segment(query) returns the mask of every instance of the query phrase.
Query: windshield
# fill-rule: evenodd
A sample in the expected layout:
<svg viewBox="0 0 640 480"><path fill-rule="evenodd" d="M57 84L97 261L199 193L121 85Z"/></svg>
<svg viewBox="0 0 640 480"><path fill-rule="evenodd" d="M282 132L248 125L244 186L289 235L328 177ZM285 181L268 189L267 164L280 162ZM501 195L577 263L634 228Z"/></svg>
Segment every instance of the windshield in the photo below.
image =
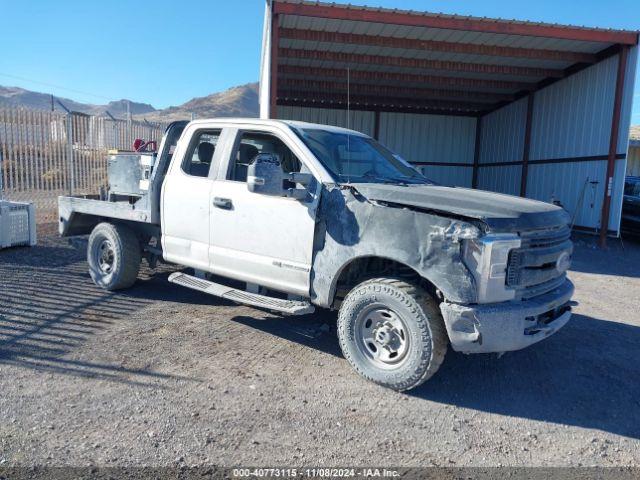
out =
<svg viewBox="0 0 640 480"><path fill-rule="evenodd" d="M296 132L323 165L339 182L353 183L394 183L417 184L433 184L399 156L390 151L370 137L314 128L313 129L293 128Z"/></svg>

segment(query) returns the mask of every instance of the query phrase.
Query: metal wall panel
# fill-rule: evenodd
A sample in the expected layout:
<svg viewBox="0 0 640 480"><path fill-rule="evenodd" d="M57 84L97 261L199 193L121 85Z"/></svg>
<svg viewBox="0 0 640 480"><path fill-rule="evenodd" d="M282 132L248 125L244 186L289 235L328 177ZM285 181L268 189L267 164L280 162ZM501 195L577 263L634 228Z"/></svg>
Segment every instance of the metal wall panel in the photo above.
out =
<svg viewBox="0 0 640 480"><path fill-rule="evenodd" d="M614 56L546 88L536 93L532 116L530 161L608 155L618 61L618 56ZM576 218L576 225L599 229L607 161L555 164L530 164L526 196L544 201L559 200ZM525 98L483 117L479 163L483 165L498 162L522 161L527 102ZM519 195L522 166L480 167L478 178L478 188ZM638 52L636 46L629 53L618 148L619 155L626 153L633 95L634 81ZM609 229L617 231L620 220L626 159L616 161ZM585 181L593 195L589 202L580 200Z"/></svg>
<svg viewBox="0 0 640 480"><path fill-rule="evenodd" d="M440 162L473 164L475 144L475 137L476 119L471 117L396 113L381 113L380 120L380 141L389 148L398 153L409 162ZM472 167L443 167L425 166L427 176L435 181L446 185L471 186Z"/></svg>
<svg viewBox="0 0 640 480"><path fill-rule="evenodd" d="M530 160L607 155L609 147L618 58L614 56L548 87L536 93L533 112Z"/></svg>
<svg viewBox="0 0 640 480"><path fill-rule="evenodd" d="M531 138L530 160L594 156L607 156L609 148L612 116L619 57L616 55L536 93L534 105ZM599 229L602 204L605 187L606 162L591 162L595 164L588 167L582 163L571 163L549 169L536 169L552 175L560 171L566 188L564 193L556 192L564 205L571 205L576 197L574 178L582 186L582 178L600 171L600 177L591 177L591 181L599 181L599 190L594 207L583 205L582 211L577 214L577 225ZM628 57L617 150L618 154L626 154L627 149L637 55L637 47L631 50ZM617 231L620 223L626 159L616 161L615 173L613 185L609 229ZM533 175L531 166L527 187L528 196L545 200L540 194L544 191L546 196L558 184L558 180L542 175Z"/></svg>
<svg viewBox="0 0 640 480"><path fill-rule="evenodd" d="M501 109L482 117L482 125L480 151L479 164L485 164L499 162L509 162L522 160L526 119L527 99L523 98Z"/></svg>
<svg viewBox="0 0 640 480"><path fill-rule="evenodd" d="M350 111L349 118L346 110L313 108L307 107L278 106L278 119L293 120L309 122L348 128L373 136L374 132L375 113L367 111L358 111L354 110Z"/></svg>
<svg viewBox="0 0 640 480"><path fill-rule="evenodd" d="M575 220L575 225L595 228L599 225L602 209L602 203L604 191L603 184L606 173L606 161L589 161L583 162L556 164L535 164L529 166L528 197L547 202L559 201Z"/></svg>
<svg viewBox="0 0 640 480"><path fill-rule="evenodd" d="M480 142L479 159L479 165L488 165L498 162L510 162L522 160L526 119L527 99L525 98L483 117ZM519 196L522 168L519 164L515 166L482 166L478 172L478 189L493 191Z"/></svg>
<svg viewBox="0 0 640 480"><path fill-rule="evenodd" d="M418 168L427 178L439 184L446 186L456 186L471 187L473 170L469 167L453 166L454 167L440 166L423 166Z"/></svg>
<svg viewBox="0 0 640 480"><path fill-rule="evenodd" d="M521 172L522 167L520 165L512 166L491 166L480 168L478 172L478 188L482 190L492 191L512 195L519 195Z"/></svg>

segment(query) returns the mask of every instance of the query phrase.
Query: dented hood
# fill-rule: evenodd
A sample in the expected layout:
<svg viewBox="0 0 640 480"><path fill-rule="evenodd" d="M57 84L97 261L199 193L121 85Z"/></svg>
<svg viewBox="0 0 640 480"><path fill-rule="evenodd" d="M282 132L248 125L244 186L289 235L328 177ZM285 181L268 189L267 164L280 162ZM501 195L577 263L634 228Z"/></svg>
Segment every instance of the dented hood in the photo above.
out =
<svg viewBox="0 0 640 480"><path fill-rule="evenodd" d="M569 224L570 216L564 209L549 203L486 191L462 188L430 185L412 185L408 186L364 183L352 184L361 194L369 200L382 202L472 219L482 220L491 231L510 232L555 227Z"/></svg>

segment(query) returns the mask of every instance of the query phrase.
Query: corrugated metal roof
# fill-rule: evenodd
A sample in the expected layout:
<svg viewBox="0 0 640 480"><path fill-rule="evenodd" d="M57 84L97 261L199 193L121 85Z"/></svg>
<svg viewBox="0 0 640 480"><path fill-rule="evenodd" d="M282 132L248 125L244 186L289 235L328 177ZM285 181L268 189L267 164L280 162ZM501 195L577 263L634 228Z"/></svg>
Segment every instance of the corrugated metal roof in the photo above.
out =
<svg viewBox="0 0 640 480"><path fill-rule="evenodd" d="M357 89L357 85L387 85L390 92L377 92L381 104L389 105L403 88L425 86L422 82L391 82L377 79L379 73L439 77L438 88L458 91L477 92L491 92L521 96L541 82L563 77L577 66L595 62L612 53L616 44L604 40L610 38L637 41L637 32L475 17L293 0L276 0L274 8L278 13L278 45L277 66L297 66L295 73L284 70L276 75L283 80L339 82L335 74L336 69L345 71L359 71L358 80L351 82ZM307 89L287 90L284 81L277 88L279 98L299 98L300 92L308 91L308 101L316 102L335 97L343 88L332 91ZM487 86L487 81L506 81L519 83L508 86ZM464 110L481 112L493 110L477 106ZM437 100L438 96L427 96L416 100ZM471 80L461 88L457 79ZM452 110L461 110L458 101ZM533 27L542 27L539 35ZM442 94L442 98L450 99L450 95ZM364 11L378 14L363 15Z"/></svg>
<svg viewBox="0 0 640 480"><path fill-rule="evenodd" d="M340 52L364 55L378 55L405 58L415 58L452 61L463 63L470 63L504 65L541 68L562 69L568 68L573 63L565 61L518 58L509 58L498 56L467 54L422 50L414 50L373 46L353 45L339 43L317 42L282 38L279 45L283 48Z"/></svg>
<svg viewBox="0 0 640 480"><path fill-rule="evenodd" d="M279 24L283 28L361 34L387 37L467 43L482 45L509 46L524 48L595 53L603 48L603 43L529 36L479 32L388 24L351 20L347 21L343 20L307 17L294 15L285 15Z"/></svg>
<svg viewBox="0 0 640 480"><path fill-rule="evenodd" d="M412 16L416 16L478 21L490 23L499 23L509 25L521 25L545 27L552 27L599 32L615 32L638 33L637 31L621 29L602 28L589 26L566 25L554 23L529 21L513 19L493 18L469 16L421 11L395 9L380 7L374 7L362 5L342 4L303 0L276 0L280 3L311 5L350 10L361 10L375 12L382 12L397 13Z"/></svg>

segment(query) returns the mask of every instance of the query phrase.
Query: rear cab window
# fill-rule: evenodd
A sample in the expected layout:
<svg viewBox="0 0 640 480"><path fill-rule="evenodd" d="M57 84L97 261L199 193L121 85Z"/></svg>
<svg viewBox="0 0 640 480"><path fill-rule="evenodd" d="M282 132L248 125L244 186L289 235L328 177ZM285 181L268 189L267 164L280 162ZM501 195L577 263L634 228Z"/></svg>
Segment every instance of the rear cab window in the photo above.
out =
<svg viewBox="0 0 640 480"><path fill-rule="evenodd" d="M194 134L181 166L184 173L191 176L205 178L209 176L215 152L222 130L219 129L206 130L198 131Z"/></svg>

